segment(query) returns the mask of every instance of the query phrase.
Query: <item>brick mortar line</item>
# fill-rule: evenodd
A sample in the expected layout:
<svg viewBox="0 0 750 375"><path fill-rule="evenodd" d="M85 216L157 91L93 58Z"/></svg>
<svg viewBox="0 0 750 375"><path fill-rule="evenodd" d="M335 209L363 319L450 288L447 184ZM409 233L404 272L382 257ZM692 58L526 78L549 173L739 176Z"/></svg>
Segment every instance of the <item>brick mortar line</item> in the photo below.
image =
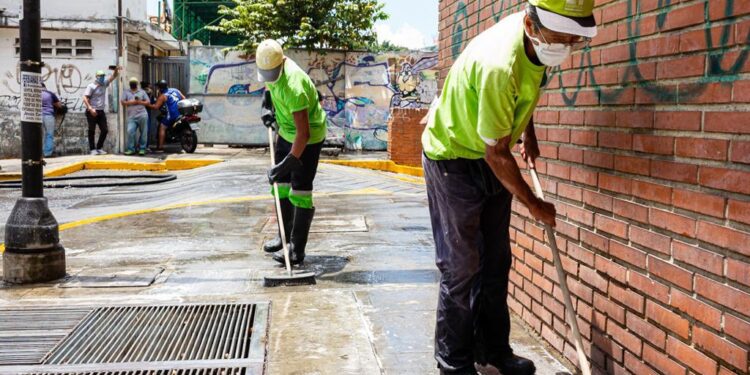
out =
<svg viewBox="0 0 750 375"><path fill-rule="evenodd" d="M639 81L620 82L613 84L599 84L595 85L588 83L584 85L562 86L548 89L544 89L542 94L551 94L568 93L564 91L580 92L593 91L599 91L605 89L639 89L657 87L673 87L678 89L688 85L692 86L711 83L731 85L737 82L746 81L750 78L750 74L746 73L742 73L736 74L737 78L732 77L728 78L724 75L707 75L708 64L706 64L705 69L702 75L692 75L683 77L665 78L646 79ZM590 76L591 72L588 69L605 68L610 68L637 67L644 64L625 64L617 66L614 64L608 64L599 66L575 68L577 70L563 71L555 71L548 76L549 80L558 79L559 74L574 73L578 73L582 75ZM628 105L634 105L636 104L629 104L603 103L598 105L605 106ZM657 62L667 62L676 63L673 58L670 60L662 60ZM680 104L678 91L676 102L674 105ZM707 104L723 104L721 103L704 103ZM644 103L639 105L653 105ZM696 103L685 103L694 105Z"/></svg>
<svg viewBox="0 0 750 375"><path fill-rule="evenodd" d="M714 188L696 183L694 184L671 180L661 179L647 175L628 174L628 173L596 166L557 159L548 159L540 156L545 164L553 164L566 166L583 167L589 170L628 179L652 183L670 187L678 187L684 190L692 190L689 188L701 187L701 191L729 198L740 201L747 201L748 194ZM665 159L654 158L649 160L673 162L700 167L702 166L707 167L724 169L732 171L746 172L750 169L750 165L746 165L729 161L724 164L716 164L720 162L709 164L710 160L705 160L707 164L695 164L692 159L673 156L673 159L666 159L670 156L660 155ZM617 152L626 150L608 149L583 149L586 150L607 153L623 156L635 156ZM633 195L606 190L608 194ZM697 179L700 180L700 168L698 168ZM727 168L727 166L735 166L735 164L741 164L735 168ZM545 172L543 175L549 177L557 177L549 175ZM647 155L656 155L658 154L643 153ZM546 141L540 141L540 144L545 144ZM587 185L583 184L583 186L593 186Z"/></svg>
<svg viewBox="0 0 750 375"><path fill-rule="evenodd" d="M727 218L719 218L683 209L671 204L665 204L640 198L631 194L630 195L604 190L598 187L592 190L589 185L583 185L577 182L567 180L557 177L544 174L542 177L555 182L565 182L569 185L577 187L614 198L620 199L626 202L638 204L647 208L655 208L679 215L688 217L696 220L696 226L698 221L702 221L722 226L744 232L750 234L750 225L734 221ZM613 218L630 223L635 222L648 226L653 231L657 233L670 233L669 236L680 235L662 228L654 227L649 223L642 223L629 218L617 215L613 212L604 210L604 212L610 212L613 216ZM597 213L589 208L594 206L587 205L584 201L577 201L571 200L579 208L586 209L593 213ZM681 236L685 238L691 239L681 241L688 243L695 241L704 242L696 238ZM675 210L679 210L690 213L689 216ZM563 197L562 203L570 204L564 200L570 199ZM587 224L579 223L578 226L582 225L588 228ZM558 197L558 194L552 194ZM630 199L621 199L625 197Z"/></svg>
<svg viewBox="0 0 750 375"><path fill-rule="evenodd" d="M586 106L583 108L568 106L552 106L546 105L536 107L536 111L565 113L588 112L644 112L657 114L675 112L679 113L700 112L702 116L700 121L703 122L706 113L731 113L733 112L750 113L750 103L717 103L695 104L643 104L607 105ZM539 123L539 125L553 126L584 127L593 127L598 128L604 126L582 124L578 125L572 124L549 124ZM596 107L601 109L592 111ZM624 111L627 109L631 109L631 111Z"/></svg>
<svg viewBox="0 0 750 375"><path fill-rule="evenodd" d="M538 123L534 122L535 129L541 129L587 131L592 131L597 133L606 132L612 132L636 135L648 135L679 138L695 138L711 140L744 141L750 141L750 133L746 134L742 134L723 132L714 132L702 130L691 131L684 130L659 129L651 127L608 126L589 124L584 124L579 126L571 124L552 124ZM560 145L568 145L586 147L594 147L580 144L545 140L545 141L540 140L539 142L545 142ZM624 111L610 111L614 113L621 113ZM750 116L750 110L746 113ZM599 111L603 113L609 111Z"/></svg>

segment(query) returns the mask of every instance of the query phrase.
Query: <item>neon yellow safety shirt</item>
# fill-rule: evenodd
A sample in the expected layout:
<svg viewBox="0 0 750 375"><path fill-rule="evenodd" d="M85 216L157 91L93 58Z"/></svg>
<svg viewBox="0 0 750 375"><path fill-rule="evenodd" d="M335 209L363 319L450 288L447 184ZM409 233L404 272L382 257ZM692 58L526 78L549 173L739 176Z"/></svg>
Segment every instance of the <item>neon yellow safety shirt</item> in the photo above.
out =
<svg viewBox="0 0 750 375"><path fill-rule="evenodd" d="M546 67L533 64L528 58L524 50L523 11L507 17L472 40L450 69L437 107L422 136L423 149L428 158L435 160L447 160L459 158L478 159L484 157L486 144L482 137L493 140L511 135L511 146L518 140L526 128L536 106L540 93L540 85Z"/></svg>
<svg viewBox="0 0 750 375"><path fill-rule="evenodd" d="M293 143L296 135L296 128L293 114L306 109L308 113L310 132L310 138L307 144L317 144L324 140L327 132L326 128L327 116L320 104L315 84L309 76L291 59L287 58L284 65L283 73L277 82L266 85L271 93L277 122L279 126L279 135L288 142Z"/></svg>

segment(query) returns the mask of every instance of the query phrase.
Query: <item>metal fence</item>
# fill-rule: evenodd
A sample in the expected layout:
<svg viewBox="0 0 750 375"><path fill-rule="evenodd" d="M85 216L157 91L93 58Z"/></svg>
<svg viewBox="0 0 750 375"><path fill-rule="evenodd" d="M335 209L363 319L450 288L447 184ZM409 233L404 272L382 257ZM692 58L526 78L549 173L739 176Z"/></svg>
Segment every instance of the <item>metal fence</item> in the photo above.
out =
<svg viewBox="0 0 750 375"><path fill-rule="evenodd" d="M187 56L173 57L163 57L143 56L143 80L153 84L163 79L167 81L170 87L174 87L186 94L189 90L189 61Z"/></svg>

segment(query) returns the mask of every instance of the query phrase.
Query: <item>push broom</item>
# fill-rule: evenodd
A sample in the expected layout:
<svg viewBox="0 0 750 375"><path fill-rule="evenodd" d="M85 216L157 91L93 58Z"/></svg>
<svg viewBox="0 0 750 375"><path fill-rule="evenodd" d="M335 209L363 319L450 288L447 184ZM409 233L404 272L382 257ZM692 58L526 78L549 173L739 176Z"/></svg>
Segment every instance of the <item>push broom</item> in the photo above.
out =
<svg viewBox="0 0 750 375"><path fill-rule="evenodd" d="M264 287L271 287L280 286L309 285L316 284L315 276L315 272L293 272L290 260L290 254L284 227L284 220L281 209L281 205L279 195L278 183L274 182L273 187L273 192L275 208L284 257L286 271L284 274L264 276ZM271 166L275 166L275 157L274 126L267 125L268 130L269 146L271 162ZM263 106L271 107L269 110L272 115L272 107L270 103L270 94L267 90ZM263 121L271 120L275 122L275 117L264 117Z"/></svg>
<svg viewBox="0 0 750 375"><path fill-rule="evenodd" d="M567 283L566 274L563 268L559 252L556 241L554 229L549 224L544 224L545 231L547 235L547 240L550 246L560 285L562 292L567 314L567 319L572 331L578 357L579 366L583 375L591 375L591 372L588 360L584 351L580 332ZM536 194L541 200L544 200L544 193L538 176L534 167L529 168Z"/></svg>

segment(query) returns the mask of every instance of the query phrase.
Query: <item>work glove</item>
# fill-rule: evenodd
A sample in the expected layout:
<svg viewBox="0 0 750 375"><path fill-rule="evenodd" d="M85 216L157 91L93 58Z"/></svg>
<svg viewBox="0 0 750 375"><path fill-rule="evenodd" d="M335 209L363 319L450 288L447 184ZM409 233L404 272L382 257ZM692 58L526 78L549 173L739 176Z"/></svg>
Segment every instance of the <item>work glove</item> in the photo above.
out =
<svg viewBox="0 0 750 375"><path fill-rule="evenodd" d="M264 107L261 111L261 119L263 123L267 128L271 128L273 131L278 132L278 123L277 125L275 114L271 111L270 111L265 108Z"/></svg>
<svg viewBox="0 0 750 375"><path fill-rule="evenodd" d="M278 124L276 120L275 112L273 106L270 91L265 91L263 100L262 104L261 115L261 119L264 125L268 128L270 128L277 132L278 130Z"/></svg>
<svg viewBox="0 0 750 375"><path fill-rule="evenodd" d="M268 172L268 176L269 184L272 185L291 173L301 169L303 165L301 161L296 157L290 153L279 163L270 168Z"/></svg>

